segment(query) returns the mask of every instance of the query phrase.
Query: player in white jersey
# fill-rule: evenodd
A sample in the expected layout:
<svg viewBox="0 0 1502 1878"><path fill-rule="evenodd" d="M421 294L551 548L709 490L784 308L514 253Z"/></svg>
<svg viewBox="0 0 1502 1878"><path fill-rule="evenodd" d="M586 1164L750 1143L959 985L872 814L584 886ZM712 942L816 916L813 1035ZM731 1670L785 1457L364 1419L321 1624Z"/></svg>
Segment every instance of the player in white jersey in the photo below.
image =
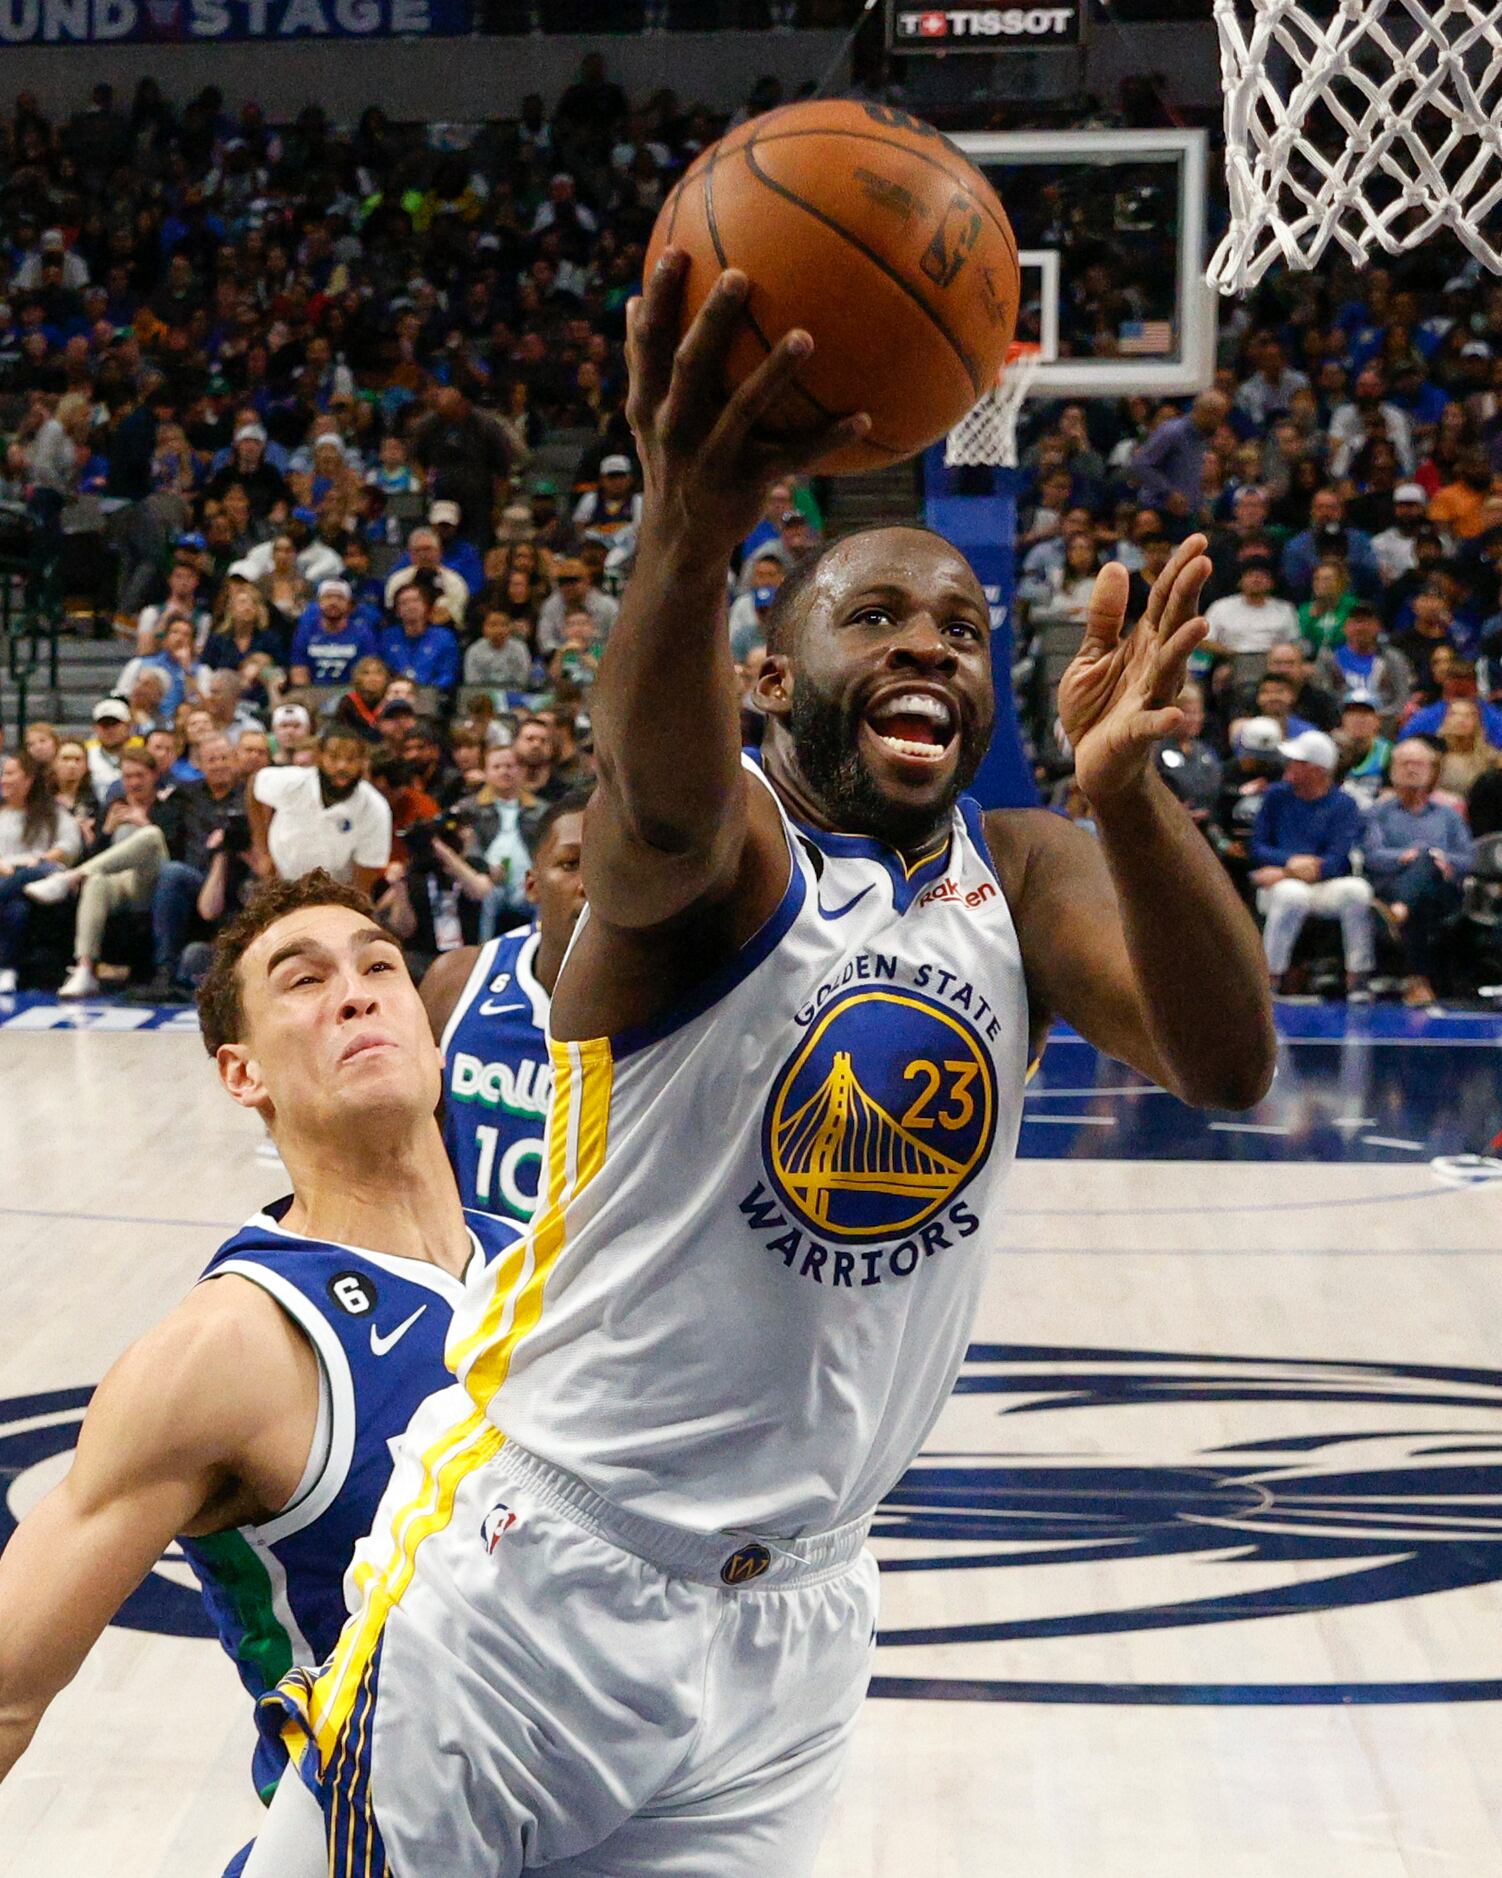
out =
<svg viewBox="0 0 1502 1878"><path fill-rule="evenodd" d="M1100 840L1044 813L984 814L961 796L989 741L994 713L986 600L960 554L923 529L873 530L837 543L780 590L757 698L769 721L761 765L742 758L723 606L728 562L779 476L865 428L859 418L790 444L756 428L809 348L796 333L727 401L722 366L748 285L727 273L681 347L675 345L683 261L670 256L630 314L631 412L647 476L641 552L593 694L599 780L582 851L588 902L555 990L550 1023L555 1086L543 1203L525 1237L467 1292L447 1349L460 1384L419 1411L352 1583L354 1614L329 1665L268 1699L307 1783L283 1782L261 1872L505 1878L536 1867L575 1878L794 1878L810 1869L870 1667L877 1573L862 1544L871 1513L917 1452L952 1387L1001 1215L1029 1055L1053 1013L1190 1101L1239 1107L1258 1098L1271 1076L1274 1040L1258 938L1214 856L1149 762L1205 623L1194 614L1208 564L1197 536L1182 547L1125 639L1126 571L1107 568L1060 705Z"/></svg>

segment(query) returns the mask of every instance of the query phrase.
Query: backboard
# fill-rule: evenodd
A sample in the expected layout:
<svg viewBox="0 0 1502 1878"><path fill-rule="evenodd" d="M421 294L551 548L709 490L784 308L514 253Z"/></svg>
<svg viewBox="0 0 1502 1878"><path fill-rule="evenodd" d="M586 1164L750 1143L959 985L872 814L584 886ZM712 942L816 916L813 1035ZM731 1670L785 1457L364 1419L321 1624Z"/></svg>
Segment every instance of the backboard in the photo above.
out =
<svg viewBox="0 0 1502 1878"><path fill-rule="evenodd" d="M1203 131L1170 129L960 133L951 139L991 180L1007 210L1019 243L1024 283L1018 337L1041 348L1042 359L1030 393L1034 397L1184 396L1209 386L1215 365L1216 298L1205 282L1206 139Z"/></svg>

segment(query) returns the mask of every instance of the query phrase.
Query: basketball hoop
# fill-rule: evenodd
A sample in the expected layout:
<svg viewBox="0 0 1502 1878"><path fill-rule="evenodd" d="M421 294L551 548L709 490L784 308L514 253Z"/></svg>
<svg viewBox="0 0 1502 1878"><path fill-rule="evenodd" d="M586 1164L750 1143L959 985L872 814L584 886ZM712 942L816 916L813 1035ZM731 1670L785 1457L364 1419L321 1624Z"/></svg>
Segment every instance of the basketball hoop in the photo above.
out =
<svg viewBox="0 0 1502 1878"><path fill-rule="evenodd" d="M1008 361L995 384L948 435L945 453L946 467L993 466L1015 468L1017 464L1016 435L1022 407L1028 395L1042 359L1040 347L1015 342L1009 350Z"/></svg>
<svg viewBox="0 0 1502 1878"><path fill-rule="evenodd" d="M1488 268L1502 273L1502 254L1481 230L1502 200L1502 14L1495 0L1334 0L1250 0L1214 0L1221 49L1231 224L1207 271L1210 284L1226 295L1245 293L1280 259L1294 269L1310 270L1333 241L1363 266L1374 248L1401 254L1447 228Z"/></svg>

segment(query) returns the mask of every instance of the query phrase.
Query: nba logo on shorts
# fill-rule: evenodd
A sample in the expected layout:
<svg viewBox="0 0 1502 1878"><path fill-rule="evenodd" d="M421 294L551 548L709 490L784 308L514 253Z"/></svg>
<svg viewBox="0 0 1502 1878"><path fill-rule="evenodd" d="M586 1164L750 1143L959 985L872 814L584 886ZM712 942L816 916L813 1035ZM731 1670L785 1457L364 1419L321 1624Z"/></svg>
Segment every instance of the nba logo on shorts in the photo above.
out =
<svg viewBox="0 0 1502 1878"><path fill-rule="evenodd" d="M488 1556L493 1555L503 1535L517 1523L517 1514L505 1502L498 1502L484 1517L481 1527L481 1536Z"/></svg>

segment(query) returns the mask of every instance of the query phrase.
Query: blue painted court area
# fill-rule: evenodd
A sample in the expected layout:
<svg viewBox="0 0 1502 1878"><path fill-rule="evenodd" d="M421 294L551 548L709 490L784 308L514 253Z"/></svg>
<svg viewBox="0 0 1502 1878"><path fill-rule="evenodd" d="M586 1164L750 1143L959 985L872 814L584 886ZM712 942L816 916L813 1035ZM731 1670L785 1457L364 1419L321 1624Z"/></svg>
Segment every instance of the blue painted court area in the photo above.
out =
<svg viewBox="0 0 1502 1878"><path fill-rule="evenodd" d="M1502 1126L1502 1012L1413 1012L1386 1005L1351 1010L1340 1004L1280 1004L1276 1012L1281 1045L1277 1077L1266 1100L1248 1114L1194 1112L1126 1067L1102 1055L1065 1026L1056 1027L1027 1095L1019 1153L1036 1159L1415 1162L1488 1153ZM41 993L0 1000L0 1032L197 1032L195 1010L96 1003L64 1005Z"/></svg>
<svg viewBox="0 0 1502 1878"><path fill-rule="evenodd" d="M1409 1162L1486 1153L1502 1125L1502 1015L1480 1012L1430 1014L1383 1006L1354 1009L1333 1005L1279 1005L1280 1056L1276 1080L1266 1100L1250 1113L1199 1113L1107 1058L1063 1026L1055 1032L1028 1092L1020 1153L1044 1159Z"/></svg>

